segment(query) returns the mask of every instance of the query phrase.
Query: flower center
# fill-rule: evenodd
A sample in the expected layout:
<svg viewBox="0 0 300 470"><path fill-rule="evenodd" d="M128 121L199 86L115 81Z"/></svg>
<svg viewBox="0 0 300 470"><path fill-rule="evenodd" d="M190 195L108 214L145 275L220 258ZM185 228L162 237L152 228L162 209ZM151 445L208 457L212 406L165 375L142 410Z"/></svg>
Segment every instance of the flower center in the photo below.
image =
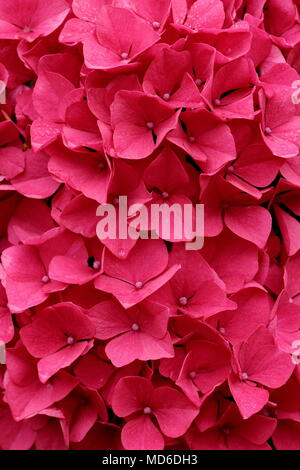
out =
<svg viewBox="0 0 300 470"><path fill-rule="evenodd" d="M189 141L192 143L194 143L196 139L195 138L194 136L189 136Z"/></svg>
<svg viewBox="0 0 300 470"><path fill-rule="evenodd" d="M215 99L214 101L215 105L220 106L221 104L221 100L219 99Z"/></svg>
<svg viewBox="0 0 300 470"><path fill-rule="evenodd" d="M101 262L96 260L95 262L94 260L93 267L95 270L96 270L100 268Z"/></svg>
<svg viewBox="0 0 300 470"><path fill-rule="evenodd" d="M128 58L128 53L126 52L122 52L120 55L120 57L124 60Z"/></svg>
<svg viewBox="0 0 300 470"><path fill-rule="evenodd" d="M179 303L182 305L187 305L188 299L186 297L182 297L179 299Z"/></svg>
<svg viewBox="0 0 300 470"><path fill-rule="evenodd" d="M163 93L163 99L167 101L170 99L170 94L169 93L165 93L164 95Z"/></svg>
<svg viewBox="0 0 300 470"><path fill-rule="evenodd" d="M137 289L141 289L143 287L143 283L141 281L137 281L135 284L135 286Z"/></svg>
<svg viewBox="0 0 300 470"><path fill-rule="evenodd" d="M132 323L131 329L134 331L139 331L140 330L140 326L136 323L134 323L133 325Z"/></svg>
<svg viewBox="0 0 300 470"><path fill-rule="evenodd" d="M154 123L152 122L147 122L146 124L147 128L151 130L152 129L154 128Z"/></svg>
<svg viewBox="0 0 300 470"><path fill-rule="evenodd" d="M42 282L46 284L46 282L47 284L50 280L49 276L45 275L44 277L43 275Z"/></svg>
<svg viewBox="0 0 300 470"><path fill-rule="evenodd" d="M143 411L144 411L144 414L151 414L152 412L151 408L147 406L148 407L145 407Z"/></svg>
<svg viewBox="0 0 300 470"><path fill-rule="evenodd" d="M219 331L223 336L226 332L225 328L221 327L220 326Z"/></svg>
<svg viewBox="0 0 300 470"><path fill-rule="evenodd" d="M202 80L200 79L195 79L195 83L198 87L199 86L202 84Z"/></svg>
<svg viewBox="0 0 300 470"><path fill-rule="evenodd" d="M223 434L228 435L230 434L230 429L227 427L223 427L222 430Z"/></svg>
<svg viewBox="0 0 300 470"><path fill-rule="evenodd" d="M193 379L196 377L197 373L195 371L191 371L189 374L190 378Z"/></svg>
<svg viewBox="0 0 300 470"><path fill-rule="evenodd" d="M248 374L246 372L242 372L240 376L242 380L247 380L248 378Z"/></svg>
<svg viewBox="0 0 300 470"><path fill-rule="evenodd" d="M169 193L167 192L162 192L162 194L161 194L163 199L165 199L169 197Z"/></svg>
<svg viewBox="0 0 300 470"><path fill-rule="evenodd" d="M159 29L161 25L161 23L156 21L154 21L153 20L152 25L154 29Z"/></svg>
<svg viewBox="0 0 300 470"><path fill-rule="evenodd" d="M72 336L69 336L67 339L67 343L70 345L74 344L75 340Z"/></svg>
<svg viewBox="0 0 300 470"><path fill-rule="evenodd" d="M266 127L264 133L265 131L265 135L269 135L272 134L272 131L270 127Z"/></svg>

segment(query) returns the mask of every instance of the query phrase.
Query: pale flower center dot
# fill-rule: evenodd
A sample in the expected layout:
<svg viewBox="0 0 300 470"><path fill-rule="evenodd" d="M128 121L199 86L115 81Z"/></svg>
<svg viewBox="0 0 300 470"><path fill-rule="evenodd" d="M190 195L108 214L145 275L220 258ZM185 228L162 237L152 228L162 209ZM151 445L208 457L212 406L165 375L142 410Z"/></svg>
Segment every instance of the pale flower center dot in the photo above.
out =
<svg viewBox="0 0 300 470"><path fill-rule="evenodd" d="M179 300L179 303L182 305L186 305L188 301L189 300L185 297L181 297Z"/></svg>
<svg viewBox="0 0 300 470"><path fill-rule="evenodd" d="M139 281L135 283L135 287L138 289L141 289L143 287L143 283Z"/></svg>
<svg viewBox="0 0 300 470"><path fill-rule="evenodd" d="M214 104L218 106L221 105L221 100L219 99L215 99L214 103L216 103Z"/></svg>
<svg viewBox="0 0 300 470"><path fill-rule="evenodd" d="M125 60L126 59L128 58L128 53L124 52L120 54L120 57Z"/></svg>
<svg viewBox="0 0 300 470"><path fill-rule="evenodd" d="M266 127L265 129L265 133L266 135L270 135L272 132L271 128L270 127Z"/></svg>
<svg viewBox="0 0 300 470"><path fill-rule="evenodd" d="M200 86L202 83L201 79L195 79L195 84L198 86Z"/></svg>
<svg viewBox="0 0 300 470"><path fill-rule="evenodd" d="M152 25L154 29L156 29L160 28L161 25L160 22L155 21L151 23L153 24Z"/></svg>
<svg viewBox="0 0 300 470"><path fill-rule="evenodd" d="M163 93L163 99L167 101L170 99L170 94L169 93L165 93L164 95Z"/></svg>
<svg viewBox="0 0 300 470"><path fill-rule="evenodd" d="M196 139L195 138L194 136L189 136L189 141L192 143L194 143Z"/></svg>
<svg viewBox="0 0 300 470"><path fill-rule="evenodd" d="M168 192L163 192L162 194L162 198L166 199L166 198L170 197L169 196Z"/></svg>
<svg viewBox="0 0 300 470"><path fill-rule="evenodd" d="M74 344L75 341L73 337L71 336L70 335L67 339L67 343L70 345Z"/></svg>
<svg viewBox="0 0 300 470"><path fill-rule="evenodd" d="M151 414L152 412L151 408L149 407L145 407L143 411L144 411L144 414Z"/></svg>
<svg viewBox="0 0 300 470"><path fill-rule="evenodd" d="M289 303L293 303L293 298L289 298Z"/></svg>
<svg viewBox="0 0 300 470"><path fill-rule="evenodd" d="M25 26L23 29L24 34L25 33L27 33L31 32L31 28L29 26Z"/></svg>
<svg viewBox="0 0 300 470"><path fill-rule="evenodd" d="M244 373L241 373L241 377L243 381L244 380L248 379L248 374L246 372L242 372Z"/></svg>
<svg viewBox="0 0 300 470"><path fill-rule="evenodd" d="M233 166L229 166L228 169L228 171L232 172L234 169L234 167Z"/></svg>
<svg viewBox="0 0 300 470"><path fill-rule="evenodd" d="M45 276L43 276L42 281L43 283L47 283L51 280L50 279L46 274Z"/></svg>
<svg viewBox="0 0 300 470"><path fill-rule="evenodd" d="M196 373L195 371L191 371L189 374L190 378L193 379L195 378L197 374Z"/></svg>
<svg viewBox="0 0 300 470"><path fill-rule="evenodd" d="M152 122L147 122L146 125L148 129L153 129L154 127L154 123Z"/></svg>
<svg viewBox="0 0 300 470"><path fill-rule="evenodd" d="M224 335L226 331L225 328L221 327L220 329L219 327L219 332L223 335Z"/></svg>
<svg viewBox="0 0 300 470"><path fill-rule="evenodd" d="M132 324L131 329L134 331L139 331L140 329L139 325L137 323L133 323L135 324Z"/></svg>
<svg viewBox="0 0 300 470"><path fill-rule="evenodd" d="M94 269L99 269L101 264L100 261L96 261L98 260L94 261L93 266Z"/></svg>

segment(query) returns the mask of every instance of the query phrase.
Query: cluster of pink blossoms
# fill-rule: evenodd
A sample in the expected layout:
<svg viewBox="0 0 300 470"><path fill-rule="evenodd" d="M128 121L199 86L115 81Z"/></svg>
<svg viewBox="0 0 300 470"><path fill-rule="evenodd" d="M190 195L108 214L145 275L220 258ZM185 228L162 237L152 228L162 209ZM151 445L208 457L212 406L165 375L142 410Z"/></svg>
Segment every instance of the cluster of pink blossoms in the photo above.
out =
<svg viewBox="0 0 300 470"><path fill-rule="evenodd" d="M0 341L3 363L0 368L0 449L300 449L300 370L294 353L300 339L300 101L300 49L299 0L8 0L0 2L0 78L1 82L0 133L0 279ZM130 204L205 204L205 241L202 250L186 251L184 240L100 240L96 235L98 205L110 202L117 208L120 195L126 195Z"/></svg>

